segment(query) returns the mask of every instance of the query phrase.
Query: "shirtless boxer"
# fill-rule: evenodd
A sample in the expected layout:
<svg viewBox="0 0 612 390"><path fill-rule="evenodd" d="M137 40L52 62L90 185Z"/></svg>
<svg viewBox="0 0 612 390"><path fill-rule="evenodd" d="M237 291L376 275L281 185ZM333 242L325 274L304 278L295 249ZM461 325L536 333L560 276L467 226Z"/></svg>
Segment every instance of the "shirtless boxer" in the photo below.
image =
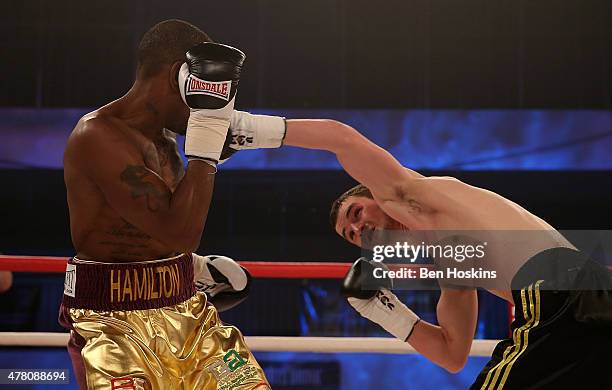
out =
<svg viewBox="0 0 612 390"><path fill-rule="evenodd" d="M69 350L80 389L265 389L269 386L262 370L248 349L240 332L234 327L221 324L215 307L207 303L206 295L196 289L196 284L215 298L240 298L248 282L248 276L233 260L220 256L202 257L192 253L199 245L211 199L216 168L226 138L244 54L229 46L212 43L205 33L185 21L171 20L157 24L143 36L138 49L138 61L135 83L124 96L82 117L69 138L65 153L64 164L72 237L77 254L68 264L60 320L71 332ZM173 133L186 134L185 151L189 161L185 172Z"/></svg>
<svg viewBox="0 0 612 390"><path fill-rule="evenodd" d="M362 184L348 191L333 203L331 214L332 225L340 236L358 246L365 246L362 238L382 229L422 233L421 238L450 231L490 232L487 251L488 262L501 274L500 282L488 291L517 306L512 338L499 342L492 357L471 387L475 389L579 388L588 384L596 388L611 388L611 376L606 373L611 360L609 350L612 345L612 294L610 272L587 259L548 223L511 201L493 192L469 185L451 177L427 177L404 167L389 153L368 140L351 127L331 120L286 120L286 127L273 117L256 115L235 111L231 119L230 132L234 140L231 148L239 150L261 147L278 147L281 143L265 141L284 138L283 145L331 151L350 175ZM370 270L381 266L361 258L353 265L344 282L344 290L350 304L363 316L377 323L394 336L409 343L425 357L451 372L458 372L464 365L469 354L477 322L477 294L474 288L443 288L437 307L438 326L422 320L389 290L387 281L375 281ZM494 232L513 231L536 237L509 249L505 240L512 235ZM561 270L569 282L562 286L542 273L551 264ZM365 291L365 283L379 283L379 291Z"/></svg>

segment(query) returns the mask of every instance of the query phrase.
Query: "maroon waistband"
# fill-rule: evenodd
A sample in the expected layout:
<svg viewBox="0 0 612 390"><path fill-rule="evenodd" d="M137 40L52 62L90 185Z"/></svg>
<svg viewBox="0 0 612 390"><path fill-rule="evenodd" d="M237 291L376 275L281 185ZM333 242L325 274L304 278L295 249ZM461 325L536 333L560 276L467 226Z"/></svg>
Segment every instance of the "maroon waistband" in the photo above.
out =
<svg viewBox="0 0 612 390"><path fill-rule="evenodd" d="M193 280L193 262L191 254L184 254L173 258L156 261L129 263L103 263L82 261L74 259L68 261L64 286L63 305L68 308L88 309L101 311L120 310L142 310L159 308L176 304L185 301L195 294L196 289Z"/></svg>

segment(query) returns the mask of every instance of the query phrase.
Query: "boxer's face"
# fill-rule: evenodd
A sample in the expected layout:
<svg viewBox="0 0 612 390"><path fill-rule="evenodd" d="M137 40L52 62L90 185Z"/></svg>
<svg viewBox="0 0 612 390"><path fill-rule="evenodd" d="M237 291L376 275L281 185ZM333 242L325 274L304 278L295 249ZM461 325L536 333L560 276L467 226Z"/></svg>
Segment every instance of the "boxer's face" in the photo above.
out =
<svg viewBox="0 0 612 390"><path fill-rule="evenodd" d="M168 119L168 125L165 127L178 134L185 135L190 111L188 106L184 102L179 91L178 82L178 73L183 62L175 62L166 72L169 78L168 82L167 82L170 87L169 100L168 104L169 108L168 112L171 113Z"/></svg>
<svg viewBox="0 0 612 390"><path fill-rule="evenodd" d="M168 121L169 123L166 127L170 130L178 134L185 135L189 116L189 110L188 106L184 103L179 94L178 101L174 101L174 108L168 111L172 113L172 114Z"/></svg>
<svg viewBox="0 0 612 390"><path fill-rule="evenodd" d="M338 215L336 225L336 232L349 242L361 247L367 247L368 235L377 230L389 229L390 230L400 228L400 224L383 212L374 199L358 196L350 196L343 202L338 211Z"/></svg>

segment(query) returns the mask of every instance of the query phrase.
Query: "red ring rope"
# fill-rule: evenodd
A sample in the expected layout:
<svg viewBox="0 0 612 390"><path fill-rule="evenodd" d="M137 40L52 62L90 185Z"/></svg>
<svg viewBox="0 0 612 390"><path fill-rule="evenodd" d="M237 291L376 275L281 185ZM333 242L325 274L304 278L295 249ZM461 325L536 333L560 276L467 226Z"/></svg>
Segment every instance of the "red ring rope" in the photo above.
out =
<svg viewBox="0 0 612 390"><path fill-rule="evenodd" d="M343 279L352 264L353 263L327 262L277 262L255 261L240 261L239 263L249 271L253 277L257 278L308 279ZM20 256L0 255L0 270L6 270L18 272L37 272L63 273L66 269L67 257L29 256ZM405 265L405 267L431 267L426 265ZM392 264L390 268L395 268Z"/></svg>
<svg viewBox="0 0 612 390"><path fill-rule="evenodd" d="M241 265L248 269L252 276L256 278L296 279L343 279L352 264L353 263L330 262L277 262L255 261L238 261ZM56 273L61 273L65 272L68 257L34 256L20 256L0 255L0 270L6 270L18 272L34 272L41 273L45 272ZM409 264L402 267L432 267L428 265ZM510 322L513 318L512 305L508 306ZM393 268L400 265L389 265Z"/></svg>
<svg viewBox="0 0 612 390"><path fill-rule="evenodd" d="M260 278L329 278L338 279L343 278L350 267L352 263L324 262L275 262L241 261L240 264L249 270L253 277ZM27 256L14 256L2 255L0 258L0 270L8 270L18 272L41 272L62 273L66 270L67 257Z"/></svg>
<svg viewBox="0 0 612 390"><path fill-rule="evenodd" d="M241 265L248 269L252 276L256 278L301 279L343 279L352 263L330 262L280 262L258 261L238 261ZM17 272L54 273L65 273L68 257L34 256L22 256L0 255L0 270L5 270ZM395 265L393 264L388 266L392 269L397 267L416 268L431 268L434 266L422 264L417 264ZM608 268L612 269L612 265Z"/></svg>

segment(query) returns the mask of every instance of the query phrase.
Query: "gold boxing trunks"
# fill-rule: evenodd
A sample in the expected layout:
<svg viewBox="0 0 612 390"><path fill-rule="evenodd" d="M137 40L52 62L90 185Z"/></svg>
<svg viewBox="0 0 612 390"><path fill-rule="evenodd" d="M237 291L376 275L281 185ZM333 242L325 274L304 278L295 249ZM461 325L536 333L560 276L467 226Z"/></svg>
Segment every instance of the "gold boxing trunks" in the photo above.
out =
<svg viewBox="0 0 612 390"><path fill-rule="evenodd" d="M155 261L132 263L101 263L72 259L67 266L64 295L60 311L60 323L72 331L68 348L80 389L136 390L141 389L205 389L232 390L253 389L264 390L270 388L263 372L246 345L243 336L237 328L222 323L214 306L207 303L206 294L196 291L193 281L193 268L191 255L186 254L172 258Z"/></svg>

